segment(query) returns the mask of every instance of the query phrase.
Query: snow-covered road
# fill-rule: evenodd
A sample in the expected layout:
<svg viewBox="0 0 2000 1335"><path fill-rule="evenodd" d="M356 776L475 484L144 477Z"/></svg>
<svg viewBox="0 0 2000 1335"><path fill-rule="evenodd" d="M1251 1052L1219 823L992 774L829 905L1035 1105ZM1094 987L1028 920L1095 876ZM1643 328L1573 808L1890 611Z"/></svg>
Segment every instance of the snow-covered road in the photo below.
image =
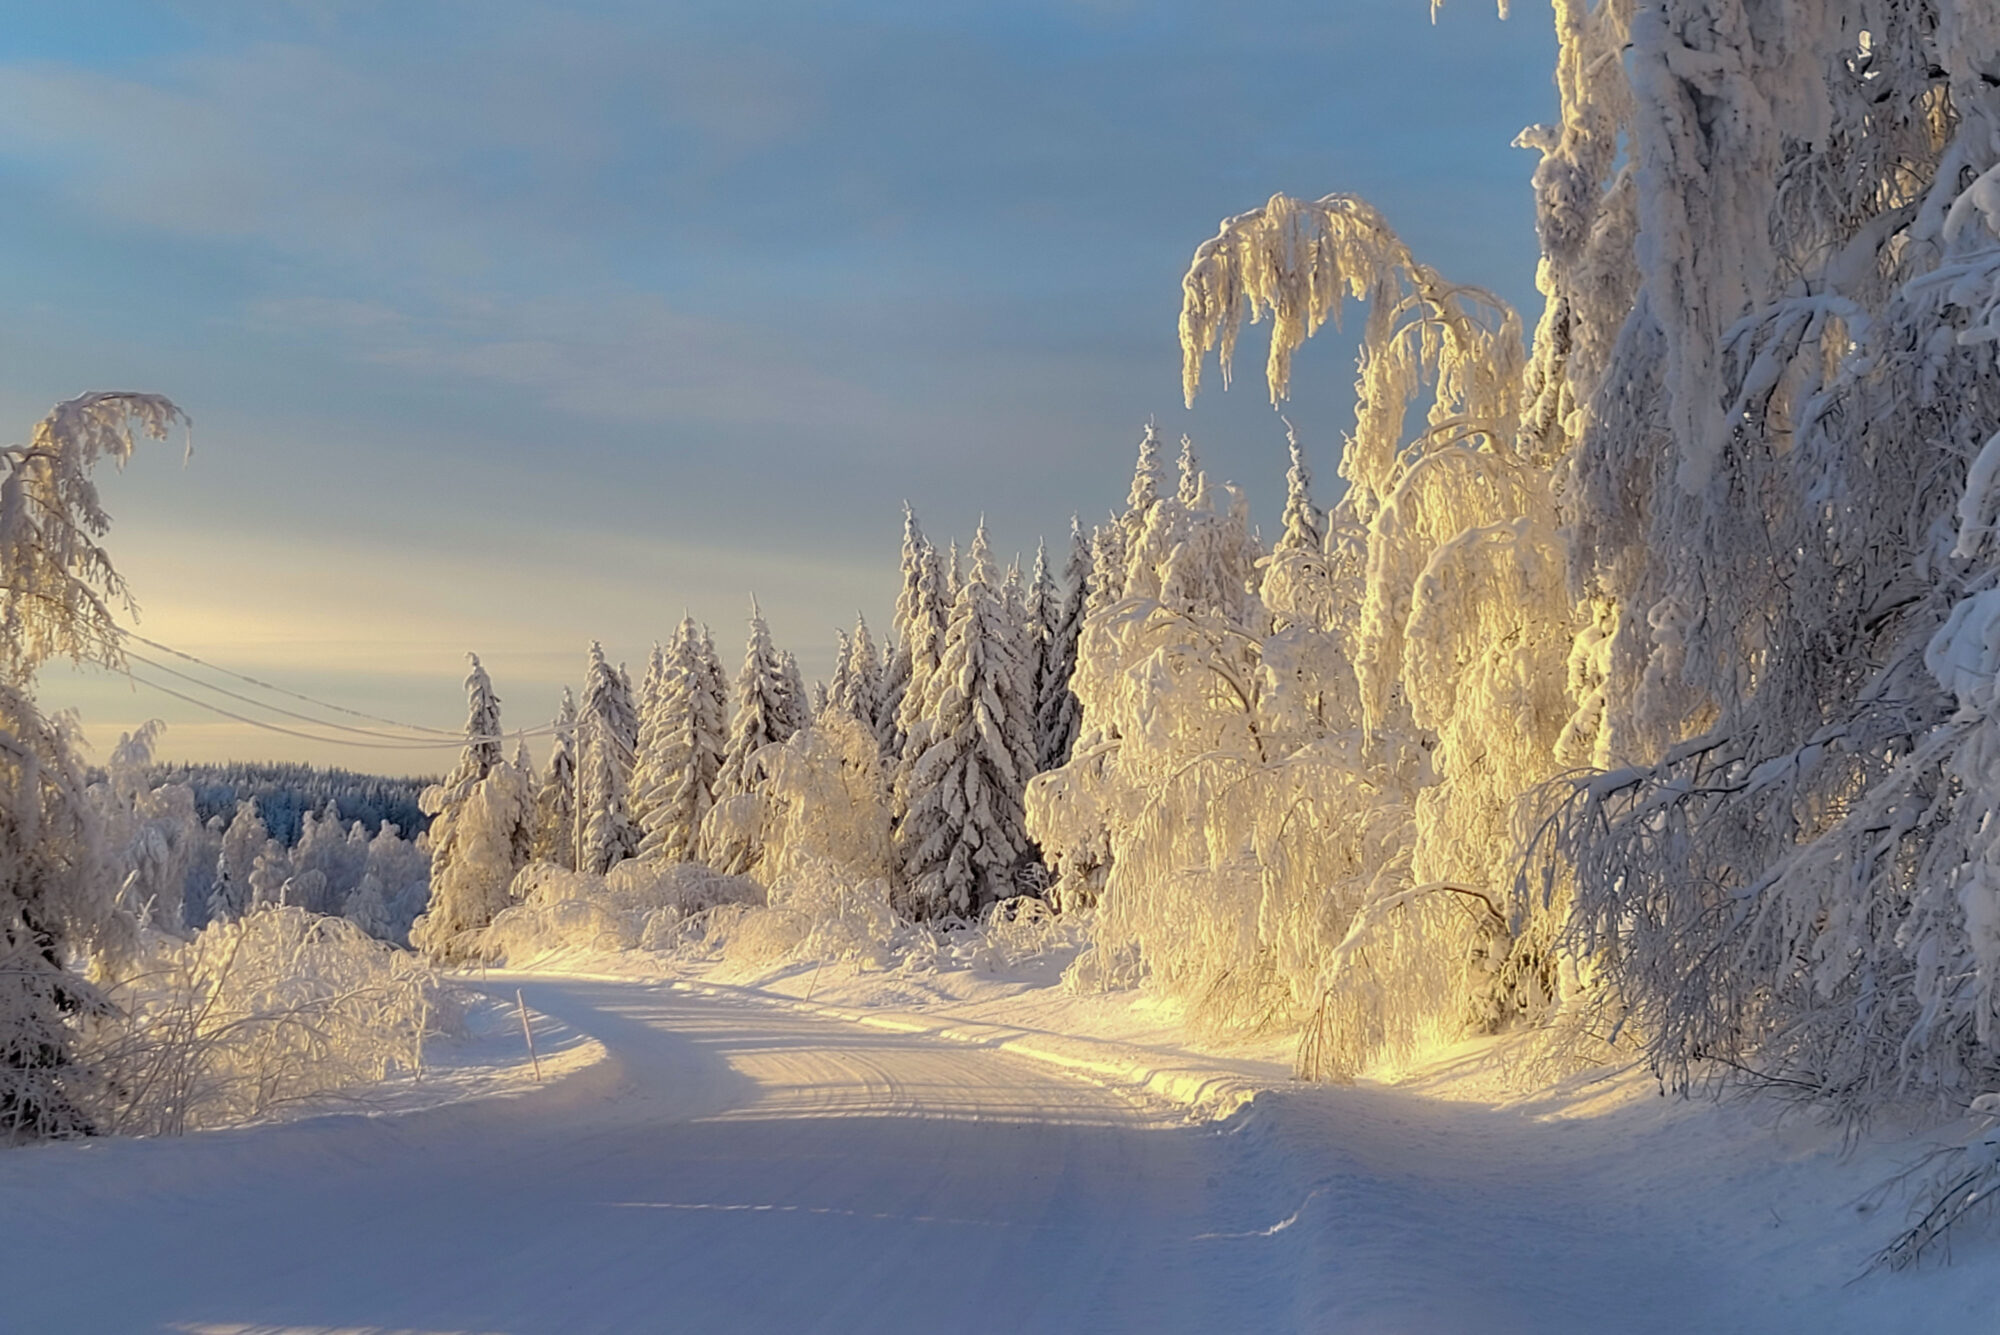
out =
<svg viewBox="0 0 2000 1335"><path fill-rule="evenodd" d="M56 1144L0 1153L0 1332L10 1335L178 1331L234 1335L637 1332L1334 1331L1346 1335L1633 1335L1638 1332L1931 1331L1990 1306L1992 1285L1968 1267L1913 1285L1901 1275L1846 1290L1856 1254L1822 1229L1852 1190L1806 1161L1784 1165L1762 1134L1715 1141L1713 1118L1656 1114L1551 1120L1380 1087L1280 1091L1232 1122L1202 1124L1008 1052L861 1026L736 995L710 995L657 984L547 977L525 984L548 1039L587 1034L609 1055L523 1091L390 1115L335 1115L174 1140Z"/></svg>
<svg viewBox="0 0 2000 1335"><path fill-rule="evenodd" d="M0 1323L9 1332L418 1330L536 1335L590 1331L1230 1330L1271 1307L1270 1281L1240 1241L1210 1237L1270 1222L1231 1211L1230 1138L1024 1059L918 1037L887 1034L750 1002L623 983L551 980L528 985L528 1005L604 1042L611 1059L531 1094L394 1117L334 1117L165 1142L46 1147L14 1154L0 1177L0 1255L9 1274Z"/></svg>

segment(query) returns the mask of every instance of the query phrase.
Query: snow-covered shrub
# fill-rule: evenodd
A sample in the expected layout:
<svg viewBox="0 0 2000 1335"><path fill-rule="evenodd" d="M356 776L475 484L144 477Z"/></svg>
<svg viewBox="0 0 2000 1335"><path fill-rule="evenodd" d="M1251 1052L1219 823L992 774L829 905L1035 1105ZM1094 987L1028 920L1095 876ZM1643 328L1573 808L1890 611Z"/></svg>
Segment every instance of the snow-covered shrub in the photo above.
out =
<svg viewBox="0 0 2000 1335"><path fill-rule="evenodd" d="M602 877L541 862L530 863L520 871L508 892L513 905L499 912L488 927L468 938L467 949L488 962L521 964L553 953L672 949L683 941L683 925L722 905L761 905L765 899L764 888L748 878L728 875L695 863L658 864L627 859Z"/></svg>
<svg viewBox="0 0 2000 1335"><path fill-rule="evenodd" d="M1078 953L1089 939L1092 925L1088 911L1059 914L1046 898L1036 895L1022 895L992 904L981 916L978 930L953 940L954 952L973 968L995 972L1007 972L1035 960L1063 960Z"/></svg>
<svg viewBox="0 0 2000 1335"><path fill-rule="evenodd" d="M1877 1189L1882 1195L1916 1178L1913 1223L1874 1256L1871 1268L1882 1266L1899 1269L1917 1264L1947 1239L1953 1229L1980 1214L1990 1214L2000 1191L2000 1094L1988 1093L1976 1097L1970 1104L1971 1130L1964 1143L1943 1147L1922 1158L1910 1171Z"/></svg>
<svg viewBox="0 0 2000 1335"><path fill-rule="evenodd" d="M99 1130L140 1135L168 1135L262 1119L284 1108L331 1095L353 1094L396 1073L421 1069L424 1037L457 1024L456 1003L434 974L413 957L377 941L346 921L293 907L274 907L211 925L187 940L151 932L102 991L108 1009L86 1025L81 1061L90 1074L86 1104Z"/></svg>
<svg viewBox="0 0 2000 1335"><path fill-rule="evenodd" d="M845 711L829 709L814 723L782 744L766 748L758 758L763 777L757 789L763 802L762 851L756 873L770 885L797 880L804 872L831 866L843 880L886 880L891 874L890 832L878 743L872 725Z"/></svg>

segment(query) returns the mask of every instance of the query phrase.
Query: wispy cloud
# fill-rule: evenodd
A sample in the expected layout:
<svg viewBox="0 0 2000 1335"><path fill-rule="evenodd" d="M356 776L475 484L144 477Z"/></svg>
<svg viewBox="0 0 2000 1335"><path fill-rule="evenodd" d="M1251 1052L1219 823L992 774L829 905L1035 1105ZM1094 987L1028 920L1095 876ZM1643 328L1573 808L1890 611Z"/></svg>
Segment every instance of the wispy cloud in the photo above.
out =
<svg viewBox="0 0 2000 1335"><path fill-rule="evenodd" d="M37 318L0 332L0 399L39 406L107 379L173 392L201 422L193 468L162 478L144 460L115 484L114 552L158 621L264 653L302 645L389 693L435 668L448 707L464 647L518 659L524 681L577 653L580 636L644 634L686 600L724 626L753 587L809 664L856 606L887 617L899 504L907 496L941 534L988 516L1007 551L1122 497L1139 422L1195 431L1206 462L1268 508L1282 487L1283 439L1255 388L1180 411L1173 327L1180 268L1219 218L1281 190L1368 192L1447 273L1533 300L1531 163L1506 143L1551 108L1545 23L1456 8L1434 29L1420 0L1275 0L1217 18L1195 0L1016 0L995 4L450 0L436 4L83 0L42 13L0 61L0 300ZM1350 406L1348 355L1326 341L1303 353L1293 414L1329 466Z"/></svg>

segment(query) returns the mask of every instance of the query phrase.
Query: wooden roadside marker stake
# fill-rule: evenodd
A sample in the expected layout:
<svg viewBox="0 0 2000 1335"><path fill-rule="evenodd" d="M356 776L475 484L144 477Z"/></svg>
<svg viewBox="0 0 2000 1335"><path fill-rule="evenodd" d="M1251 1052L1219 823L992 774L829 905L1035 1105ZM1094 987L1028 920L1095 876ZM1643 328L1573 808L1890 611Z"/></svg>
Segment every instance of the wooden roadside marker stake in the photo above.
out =
<svg viewBox="0 0 2000 1335"><path fill-rule="evenodd" d="M534 1076L537 1083L541 1082L541 1074L525 1004L521 989L517 988L517 1004L524 1035L533 1066Z"/></svg>

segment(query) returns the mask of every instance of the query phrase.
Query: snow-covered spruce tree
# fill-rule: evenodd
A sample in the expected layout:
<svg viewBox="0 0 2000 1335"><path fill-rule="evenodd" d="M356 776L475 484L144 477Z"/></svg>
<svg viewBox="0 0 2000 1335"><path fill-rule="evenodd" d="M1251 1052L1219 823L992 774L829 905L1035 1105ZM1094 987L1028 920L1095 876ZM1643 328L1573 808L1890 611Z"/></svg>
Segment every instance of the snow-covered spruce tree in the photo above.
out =
<svg viewBox="0 0 2000 1335"><path fill-rule="evenodd" d="M902 709L917 674L935 663L934 647L941 642L944 621L939 600L930 596L937 591L934 551L922 535L913 510L904 503L904 535L900 561L900 584L892 621L893 640L884 662L882 688L883 727L878 728L886 763L892 772L901 756L904 733ZM915 691L920 700L923 688L918 686Z"/></svg>
<svg viewBox="0 0 2000 1335"><path fill-rule="evenodd" d="M269 833L254 799L245 798L238 802L235 813L225 831L217 859L214 879L207 907L208 921L229 921L241 916L251 904L250 878L258 855L269 838Z"/></svg>
<svg viewBox="0 0 2000 1335"><path fill-rule="evenodd" d="M736 702L715 791L718 800L749 791L756 783L751 761L758 750L783 738L789 723L788 688L781 656L772 644L766 622L753 600L744 660L737 676L734 693Z"/></svg>
<svg viewBox="0 0 2000 1335"><path fill-rule="evenodd" d="M116 884L66 724L41 715L32 696L35 672L52 655L114 667L124 663L113 608L128 603L124 585L100 541L110 525L89 475L100 459L123 465L135 446L134 428L158 440L186 417L167 399L152 395L96 392L59 404L35 429L28 443L0 449L0 1135L28 1138L86 1133L93 1127L74 1097L74 1016L99 1004L95 992L70 966L78 958L114 957L129 944L130 923L117 911Z"/></svg>
<svg viewBox="0 0 2000 1335"><path fill-rule="evenodd" d="M535 860L546 861L574 871L577 844L576 823L576 749L577 709L572 691L566 686L553 725L549 760L537 793L536 835L533 854Z"/></svg>
<svg viewBox="0 0 2000 1335"><path fill-rule="evenodd" d="M1155 423L1149 420L1142 434L1126 509L1119 522L1124 532L1127 549L1137 544L1153 506L1161 497L1165 471L1162 455L1162 443Z"/></svg>
<svg viewBox="0 0 2000 1335"><path fill-rule="evenodd" d="M819 684L821 688L811 716L816 720L826 708L844 708L840 702L849 692L847 677L850 668L849 660L852 650L851 639L845 630L837 630L833 673L831 679Z"/></svg>
<svg viewBox="0 0 2000 1335"><path fill-rule="evenodd" d="M1009 566L1002 583L1002 602L1009 643L1006 654L1017 664L1017 695L1023 706L1010 716L1007 737L1014 752L1015 770L1022 784L1038 772L1040 753L1036 711L1042 651L1040 617L1029 607L1029 585L1023 578L1018 557ZM1024 875L1033 874L1024 867Z"/></svg>
<svg viewBox="0 0 2000 1335"><path fill-rule="evenodd" d="M700 628L700 641L697 656L701 680L706 690L705 700L708 712L703 726L707 734L726 740L731 719L728 677L723 666L710 629L704 623ZM717 789L722 752L719 747L714 762L716 769L710 772L709 788L712 795Z"/></svg>
<svg viewBox="0 0 2000 1335"><path fill-rule="evenodd" d="M684 618L676 633L665 667L660 736L663 753L658 763L663 780L659 802L649 811L643 826L641 856L655 862L695 861L699 853L701 824L713 803L714 786L721 767L725 738L707 684L704 666L704 636L691 618Z"/></svg>
<svg viewBox="0 0 2000 1335"><path fill-rule="evenodd" d="M454 769L442 783L424 790L419 804L432 819L426 838L431 860L429 905L410 927L411 944L437 962L460 962L476 955L475 934L508 904L508 887L515 873L528 861L533 848L535 812L532 778L502 758L499 701L477 656L469 653L467 742Z"/></svg>
<svg viewBox="0 0 2000 1335"><path fill-rule="evenodd" d="M1178 478L1176 497L1183 506L1193 506L1198 497L1202 479L1197 452L1190 435L1182 434L1181 451L1177 462Z"/></svg>
<svg viewBox="0 0 2000 1335"><path fill-rule="evenodd" d="M782 688L782 707L778 715L777 740L786 740L794 733L809 724L815 711L812 694L804 681L802 672L794 654L789 650L779 650L778 655Z"/></svg>
<svg viewBox="0 0 2000 1335"><path fill-rule="evenodd" d="M592 642L578 724L577 847L576 870L600 876L620 862L637 855L641 834L631 815L631 786L639 728L636 707L623 671L610 667L598 642Z"/></svg>
<svg viewBox="0 0 2000 1335"><path fill-rule="evenodd" d="M702 838L703 860L717 870L740 875L756 861L760 850L755 846L761 825L754 791L761 777L755 759L765 747L788 739L795 730L791 716L794 684L788 678L784 657L772 644L765 620L753 598L745 656L736 681L735 708L713 794L715 803L704 822Z"/></svg>
<svg viewBox="0 0 2000 1335"><path fill-rule="evenodd" d="M900 822L904 813L900 795L907 790L908 769L927 744L930 678L937 670L950 613L946 571L940 554L921 534L913 512L907 506L902 568L903 582L896 609L898 650L905 658L903 686L897 700L896 726L897 748L892 764L891 797L892 822Z"/></svg>
<svg viewBox="0 0 2000 1335"><path fill-rule="evenodd" d="M1033 651L1033 686L1038 700L1047 657L1047 648L1053 628L1060 616L1060 595L1055 586L1053 573L1049 568L1046 539L1038 540L1035 562L1028 580L1024 597L1024 614Z"/></svg>
<svg viewBox="0 0 2000 1335"><path fill-rule="evenodd" d="M1077 647L1091 575L1091 546L1073 515L1070 554L1060 588L1052 591L1056 608L1049 620L1037 698L1038 772L1065 765L1075 742L1081 710L1069 685L1076 666Z"/></svg>
<svg viewBox="0 0 2000 1335"><path fill-rule="evenodd" d="M883 711L881 676L882 668L866 618L858 616L854 632L847 640L847 654L837 689L830 688L830 701L834 707L851 716L879 738Z"/></svg>
<svg viewBox="0 0 2000 1335"><path fill-rule="evenodd" d="M671 760L665 750L662 709L666 688L666 651L656 640L653 645L636 703L638 722L629 806L633 822L643 832L648 814L662 798L662 786L671 768Z"/></svg>
<svg viewBox="0 0 2000 1335"><path fill-rule="evenodd" d="M1287 420L1286 429L1292 464L1286 475L1287 492L1280 536L1265 564L1261 592L1279 630L1298 624L1317 629L1331 629L1344 612L1336 603L1337 592L1349 591L1356 570L1350 569L1346 582L1336 580L1329 563L1328 542L1331 532L1324 513L1314 503L1310 493L1311 477L1297 432ZM1360 558L1349 565L1365 564Z"/></svg>
<svg viewBox="0 0 2000 1335"><path fill-rule="evenodd" d="M456 769L446 780L447 785L483 779L490 770L504 759L504 737L500 729L500 700L476 654L467 654L471 667L466 683L468 695L468 717L465 730L467 740Z"/></svg>
<svg viewBox="0 0 2000 1335"><path fill-rule="evenodd" d="M1018 628L1009 617L982 523L971 548L972 567L954 603L939 662L927 685L926 726L911 738L923 744L906 769L898 802L905 813L895 834L907 910L915 917L969 916L1017 892L1016 875L1038 856L1022 822L1021 735L1033 733L1033 704L1025 695Z"/></svg>

